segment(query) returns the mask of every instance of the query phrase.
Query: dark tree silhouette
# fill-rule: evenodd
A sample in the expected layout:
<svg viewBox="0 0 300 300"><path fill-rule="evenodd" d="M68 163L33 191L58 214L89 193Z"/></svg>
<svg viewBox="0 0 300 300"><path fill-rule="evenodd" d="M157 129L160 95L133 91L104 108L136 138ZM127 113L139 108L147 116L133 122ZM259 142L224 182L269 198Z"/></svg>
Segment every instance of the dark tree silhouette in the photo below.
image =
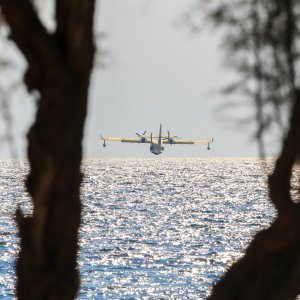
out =
<svg viewBox="0 0 300 300"><path fill-rule="evenodd" d="M231 267L214 287L209 299L257 299L295 299L300 292L300 191L299 187L300 141L300 79L298 70L300 54L299 49L300 2L291 0L245 0L205 1L200 0L195 2L197 7L187 14L189 23L195 28L194 19L196 13L204 11L208 20L225 32L224 44L229 58L234 67L239 73L241 79L226 88L226 93L238 93L252 101L256 110L257 131L256 136L260 143L260 152L264 154L263 137L274 123L279 124L279 128L283 128L282 150L277 160L273 171L269 178L269 193L270 199L277 211L277 217L270 227L257 233L242 258ZM297 191L291 183L293 173L296 173ZM285 122L284 110L289 111L289 121Z"/></svg>
<svg viewBox="0 0 300 300"><path fill-rule="evenodd" d="M82 176L80 170L82 151L81 143L86 112L89 81L93 63L94 50L93 33L94 0L55 0L55 16L56 28L53 33L49 32L41 22L32 0L0 0L1 10L10 29L10 36L23 54L28 64L24 80L29 91L38 91L39 96L35 121L28 133L28 157L30 165L30 172L26 181L26 187L33 200L33 216L23 216L20 210L15 213L21 240L21 247L16 267L18 280L16 292L19 299L74 299L79 286L79 277L76 263L78 246L78 231L81 216L80 187Z"/></svg>

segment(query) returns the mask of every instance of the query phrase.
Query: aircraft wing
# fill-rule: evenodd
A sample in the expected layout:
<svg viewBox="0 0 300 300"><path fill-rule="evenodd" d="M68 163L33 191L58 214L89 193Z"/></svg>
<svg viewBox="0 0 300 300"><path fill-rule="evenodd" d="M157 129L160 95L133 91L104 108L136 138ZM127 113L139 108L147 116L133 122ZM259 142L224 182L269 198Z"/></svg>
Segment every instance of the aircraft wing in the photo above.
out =
<svg viewBox="0 0 300 300"><path fill-rule="evenodd" d="M190 140L173 140L171 141L167 140L163 140L162 143L165 144L194 144L194 141Z"/></svg>
<svg viewBox="0 0 300 300"><path fill-rule="evenodd" d="M213 139L211 140L192 140L172 139L172 141L166 140L161 143L166 144L209 144L213 143Z"/></svg>
<svg viewBox="0 0 300 300"><path fill-rule="evenodd" d="M134 138L121 138L120 141L124 143L149 143L151 142L146 139L144 140Z"/></svg>
<svg viewBox="0 0 300 300"><path fill-rule="evenodd" d="M213 139L209 140L194 140L194 144L209 144L213 143Z"/></svg>
<svg viewBox="0 0 300 300"><path fill-rule="evenodd" d="M139 138L122 138L106 137L102 137L101 135L101 139L104 141L117 141L125 143L149 143L151 142L147 140L147 139L143 141Z"/></svg>

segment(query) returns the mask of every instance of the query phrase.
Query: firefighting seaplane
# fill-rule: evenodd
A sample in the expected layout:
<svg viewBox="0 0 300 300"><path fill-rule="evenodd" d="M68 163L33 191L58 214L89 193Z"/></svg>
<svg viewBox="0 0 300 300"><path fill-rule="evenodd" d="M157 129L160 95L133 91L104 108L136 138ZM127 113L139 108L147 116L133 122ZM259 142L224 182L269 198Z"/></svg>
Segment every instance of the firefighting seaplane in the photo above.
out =
<svg viewBox="0 0 300 300"><path fill-rule="evenodd" d="M174 145L191 144L207 144L207 150L210 150L210 145L214 139L208 140L184 140L177 136L171 136L169 131L167 131L167 136L162 136L162 125L160 124L159 132L159 136L153 136L151 131L150 136L146 136L146 130L143 134L135 133L139 138L123 138L105 137L101 136L103 143L103 147L106 147L106 141L119 141L123 143L136 143L141 144L146 143L150 144L150 152L156 155L161 154L164 150L164 144Z"/></svg>

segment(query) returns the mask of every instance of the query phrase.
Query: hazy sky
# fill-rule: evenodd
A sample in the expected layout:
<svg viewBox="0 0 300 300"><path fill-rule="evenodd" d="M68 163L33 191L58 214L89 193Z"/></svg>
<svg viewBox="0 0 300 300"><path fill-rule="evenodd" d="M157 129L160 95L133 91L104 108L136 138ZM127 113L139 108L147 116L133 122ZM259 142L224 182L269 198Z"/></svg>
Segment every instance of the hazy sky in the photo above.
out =
<svg viewBox="0 0 300 300"><path fill-rule="evenodd" d="M99 13L97 15L97 29L107 34L104 45L111 55L107 70L96 70L92 81L89 117L86 129L86 156L91 157L133 157L140 156L151 157L148 145L123 144L114 142L104 149L99 141L100 132L106 136L135 137L135 132L152 131L157 133L161 122L165 131L169 129L171 133L186 138L201 139L215 137L215 142L211 151L207 151L204 145L188 145L166 146L165 151L161 156L247 156L256 155L256 145L249 142L249 133L219 119L214 111L223 99L214 93L230 80L222 67L223 57L215 32L207 32L197 35L191 35L187 27L176 25L193 0L150 0L102 0Z"/></svg>
<svg viewBox="0 0 300 300"><path fill-rule="evenodd" d="M191 36L187 27L175 25L193 0L102 0L96 13L96 31L105 33L106 37L103 42L103 46L108 53L106 70L98 68L93 73L90 93L89 112L85 130L84 149L85 157L90 158L115 157L154 157L149 151L149 144L125 144L116 142L108 143L108 147L103 148L100 139L100 133L105 136L134 137L136 132L148 131L157 134L161 122L163 126L163 131L170 130L171 134L178 135L184 138L193 139L216 138L211 151L207 151L205 145L189 145L165 146L165 152L160 156L167 157L181 156L188 157L253 156L257 154L255 142L250 142L250 132L223 121L219 117L214 111L221 102L226 100L215 92L229 81L228 75L222 67L223 56L219 40L213 31ZM25 133L32 119L33 109L29 101L24 100L14 111L17 121L18 140ZM24 136L19 146L19 156L24 156Z"/></svg>

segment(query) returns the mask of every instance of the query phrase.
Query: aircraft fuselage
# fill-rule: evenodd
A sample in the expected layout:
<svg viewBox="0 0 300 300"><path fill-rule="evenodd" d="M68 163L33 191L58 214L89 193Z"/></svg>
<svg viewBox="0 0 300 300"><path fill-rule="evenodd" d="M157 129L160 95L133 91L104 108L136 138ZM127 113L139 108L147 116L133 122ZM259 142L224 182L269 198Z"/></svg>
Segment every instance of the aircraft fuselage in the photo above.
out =
<svg viewBox="0 0 300 300"><path fill-rule="evenodd" d="M151 143L150 146L150 152L156 155L157 155L161 154L164 150L164 146L163 148L160 144L155 144Z"/></svg>

